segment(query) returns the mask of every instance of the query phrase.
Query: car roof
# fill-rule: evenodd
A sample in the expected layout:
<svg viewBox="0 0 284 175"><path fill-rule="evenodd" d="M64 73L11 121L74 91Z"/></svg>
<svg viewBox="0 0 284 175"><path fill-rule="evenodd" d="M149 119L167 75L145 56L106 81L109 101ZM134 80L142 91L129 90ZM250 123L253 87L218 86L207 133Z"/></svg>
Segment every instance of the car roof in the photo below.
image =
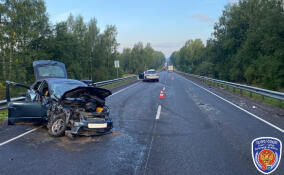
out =
<svg viewBox="0 0 284 175"><path fill-rule="evenodd" d="M149 71L155 71L155 69L148 69L150 70L146 70Z"/></svg>

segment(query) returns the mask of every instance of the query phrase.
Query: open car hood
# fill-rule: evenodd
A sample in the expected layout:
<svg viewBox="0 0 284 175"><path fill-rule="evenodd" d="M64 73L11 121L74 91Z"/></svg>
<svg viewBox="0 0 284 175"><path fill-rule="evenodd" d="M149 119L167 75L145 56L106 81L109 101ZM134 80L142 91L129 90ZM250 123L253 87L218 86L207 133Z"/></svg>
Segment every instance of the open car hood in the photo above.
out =
<svg viewBox="0 0 284 175"><path fill-rule="evenodd" d="M99 97L100 99L104 99L113 93L110 91L106 89L94 87L78 87L76 88L75 88L65 92L61 97L60 100L62 100L66 98L77 98L81 96L79 95L85 94Z"/></svg>
<svg viewBox="0 0 284 175"><path fill-rule="evenodd" d="M51 60L37 60L39 61L34 61L33 64L34 72L36 80L48 78L67 78L67 72L66 74L65 64L63 64L63 63Z"/></svg>

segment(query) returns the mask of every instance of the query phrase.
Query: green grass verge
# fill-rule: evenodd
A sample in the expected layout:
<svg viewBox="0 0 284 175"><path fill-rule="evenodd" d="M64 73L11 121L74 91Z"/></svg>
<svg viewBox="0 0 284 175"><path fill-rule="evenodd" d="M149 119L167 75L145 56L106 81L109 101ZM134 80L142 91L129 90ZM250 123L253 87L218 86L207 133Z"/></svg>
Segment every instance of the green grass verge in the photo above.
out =
<svg viewBox="0 0 284 175"><path fill-rule="evenodd" d="M134 79L130 79L118 82L106 85L101 87L101 88L105 88L108 89L113 88L120 85L133 81L137 80L137 78L132 78Z"/></svg>
<svg viewBox="0 0 284 175"><path fill-rule="evenodd" d="M207 81L206 82L206 83L214 85L219 87L223 87L223 88L228 90L232 92L238 93L258 101L261 102L274 106L280 107L280 108L284 109L284 101L268 97L264 96L251 92L244 90L243 90L229 86L218 84Z"/></svg>
<svg viewBox="0 0 284 175"><path fill-rule="evenodd" d="M1 121L5 120L8 116L8 110L6 109L4 110L0 110L0 121Z"/></svg>
<svg viewBox="0 0 284 175"><path fill-rule="evenodd" d="M136 74L124 74L123 73L122 78L130 76L134 76Z"/></svg>

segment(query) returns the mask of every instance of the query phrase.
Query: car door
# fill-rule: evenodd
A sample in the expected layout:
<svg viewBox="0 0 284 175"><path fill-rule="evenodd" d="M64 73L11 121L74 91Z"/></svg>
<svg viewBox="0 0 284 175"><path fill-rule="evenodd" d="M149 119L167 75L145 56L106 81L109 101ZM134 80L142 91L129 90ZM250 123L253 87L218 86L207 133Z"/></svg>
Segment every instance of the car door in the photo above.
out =
<svg viewBox="0 0 284 175"><path fill-rule="evenodd" d="M38 123L42 121L44 116L44 108L40 101L33 101L29 99L27 99L24 101L11 101L10 99L9 88L7 85L6 88L8 88L7 97L6 96L8 103L8 124L11 124L9 125L19 122L34 122ZM27 88L29 87L16 83L11 84L14 85L22 87ZM30 91L33 91L33 89L28 89L29 92L28 93L30 93Z"/></svg>
<svg viewBox="0 0 284 175"><path fill-rule="evenodd" d="M40 102L24 101L19 101L15 102L9 102L8 105L8 124L13 124L19 122L35 122L37 123L42 122L43 118L43 108L41 103Z"/></svg>
<svg viewBox="0 0 284 175"><path fill-rule="evenodd" d="M144 79L144 73L139 73L139 79Z"/></svg>

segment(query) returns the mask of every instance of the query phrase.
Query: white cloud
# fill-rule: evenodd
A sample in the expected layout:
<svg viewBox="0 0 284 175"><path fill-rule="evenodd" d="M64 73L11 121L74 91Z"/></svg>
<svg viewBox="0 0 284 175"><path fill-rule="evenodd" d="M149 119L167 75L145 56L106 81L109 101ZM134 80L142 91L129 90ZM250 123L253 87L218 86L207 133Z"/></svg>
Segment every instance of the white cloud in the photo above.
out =
<svg viewBox="0 0 284 175"><path fill-rule="evenodd" d="M192 16L191 17L203 22L212 22L213 23L217 21L218 20L214 18L210 18L208 15L201 13L197 14L196 14Z"/></svg>

